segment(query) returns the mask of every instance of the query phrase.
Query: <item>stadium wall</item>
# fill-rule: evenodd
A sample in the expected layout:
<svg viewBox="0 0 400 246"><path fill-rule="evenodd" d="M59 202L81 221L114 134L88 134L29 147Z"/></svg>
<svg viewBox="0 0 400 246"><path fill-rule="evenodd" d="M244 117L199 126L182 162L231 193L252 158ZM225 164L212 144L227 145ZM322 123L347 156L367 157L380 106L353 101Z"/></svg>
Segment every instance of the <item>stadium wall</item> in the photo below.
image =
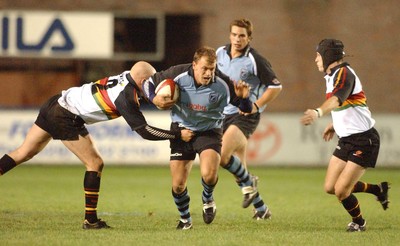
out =
<svg viewBox="0 0 400 246"><path fill-rule="evenodd" d="M260 126L250 140L248 150L248 161L249 165L272 166L325 166L328 162L331 154L335 147L336 141L324 142L322 138L322 132L330 117L324 117L311 126L305 127L298 122L302 114L293 113L289 114L269 113L262 116ZM169 141L151 141L143 140L139 135L132 131L122 118L118 119L88 126L89 131L93 137L95 142L107 165L168 165L169 157ZM36 118L37 110L0 110L0 117L2 121L0 129L0 153L6 153L20 145L30 127ZM376 127L381 135L381 148L378 166L389 166L400 167L400 131L398 127L400 123L400 116L377 114L373 116L377 120ZM32 159L28 163L45 164L80 164L79 160L64 147L60 141L51 141L45 150ZM165 111L145 111L144 113L150 125L168 129L170 122L169 112Z"/></svg>
<svg viewBox="0 0 400 246"><path fill-rule="evenodd" d="M343 40L349 57L346 58L356 70L364 85L369 101L369 105L373 112L386 113L400 113L398 103L392 103L400 97L391 96L400 90L398 79L397 68L400 63L399 51L397 47L400 42L400 35L396 35L400 23L399 0L376 1L372 0L311 0L307 1L297 0L212 0L193 0L189 1L175 0L137 0L133 1L121 0L110 1L100 0L93 1L63 0L54 0L29 1L1 0L0 7L1 11L14 10L30 10L96 12L122 13L143 15L151 13L174 15L199 15L201 20L200 40L200 44L218 47L228 42L229 23L232 19L244 17L251 19L255 26L252 44L258 51L269 59L284 86L284 91L268 110L275 112L299 112L310 106L310 101L319 101L323 100L324 82L322 76L317 70L314 61L316 44L324 37L334 37ZM23 75L24 71L19 71L20 75L13 78L12 82L21 86L28 81L34 79L50 83L55 80L46 77L46 71L41 70L33 75ZM80 84L80 77L76 76L74 81L58 80L57 83L64 83L64 87ZM0 85L2 86L11 80L6 80L7 74L0 69ZM0 99L4 104L15 98L4 94ZM0 58L0 67L10 63L10 58ZM25 66L32 67L43 60L30 60ZM31 96L29 103L36 98L38 106L43 102L42 97ZM43 91L43 97L50 97L52 92ZM103 67L110 67L109 61L102 61ZM78 66L73 72L77 74L81 68ZM186 43L193 43L195 40L187 40ZM121 70L130 69L125 66ZM86 40L87 35L81 37Z"/></svg>

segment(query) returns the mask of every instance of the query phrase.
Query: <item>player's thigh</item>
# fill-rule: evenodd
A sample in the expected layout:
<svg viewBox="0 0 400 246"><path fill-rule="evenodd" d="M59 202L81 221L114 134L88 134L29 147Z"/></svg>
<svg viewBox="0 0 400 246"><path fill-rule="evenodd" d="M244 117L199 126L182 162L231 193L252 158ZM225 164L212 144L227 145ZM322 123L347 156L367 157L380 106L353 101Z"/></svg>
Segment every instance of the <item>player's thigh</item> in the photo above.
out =
<svg viewBox="0 0 400 246"><path fill-rule="evenodd" d="M175 187L185 187L189 175L192 167L192 162L194 161L188 160L170 160L170 171L172 179L172 186Z"/></svg>
<svg viewBox="0 0 400 246"><path fill-rule="evenodd" d="M51 136L45 131L39 127L35 124L34 124L28 132L22 145L20 146L15 150L10 153L9 154L10 157L14 159L17 164L18 164L31 158L42 150L48 143L51 139Z"/></svg>
<svg viewBox="0 0 400 246"><path fill-rule="evenodd" d="M223 135L222 142L221 156L223 164L227 164L228 163L231 156L237 151L243 151L245 148L247 143L247 139L243 133L238 127L234 125L230 125Z"/></svg>
<svg viewBox="0 0 400 246"><path fill-rule="evenodd" d="M335 156L332 156L329 163L326 174L324 188L327 193L334 194L334 188L337 181L340 175L344 169L346 165L346 162L342 160Z"/></svg>
<svg viewBox="0 0 400 246"><path fill-rule="evenodd" d="M99 153L94 144L90 135L88 134L89 135L83 136L79 135L79 136L78 140L63 140L62 143L73 153L83 162L87 169L87 171L102 171L103 161Z"/></svg>
<svg viewBox="0 0 400 246"><path fill-rule="evenodd" d="M349 161L348 161L345 167L338 178L337 181L335 185L335 192L339 199L341 200L349 196L354 186L363 175L364 174L366 169L363 167L353 162Z"/></svg>

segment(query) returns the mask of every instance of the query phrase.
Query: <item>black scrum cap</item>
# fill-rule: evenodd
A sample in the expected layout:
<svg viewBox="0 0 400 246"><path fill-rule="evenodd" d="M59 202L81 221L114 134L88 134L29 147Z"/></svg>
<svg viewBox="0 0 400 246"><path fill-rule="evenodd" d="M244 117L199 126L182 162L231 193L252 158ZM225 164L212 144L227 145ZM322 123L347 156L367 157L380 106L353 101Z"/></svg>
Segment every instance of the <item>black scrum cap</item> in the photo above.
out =
<svg viewBox="0 0 400 246"><path fill-rule="evenodd" d="M318 45L316 51L322 56L323 62L324 71L326 71L327 67L334 62L340 60L344 57L344 46L342 42L342 41L335 39L323 39Z"/></svg>

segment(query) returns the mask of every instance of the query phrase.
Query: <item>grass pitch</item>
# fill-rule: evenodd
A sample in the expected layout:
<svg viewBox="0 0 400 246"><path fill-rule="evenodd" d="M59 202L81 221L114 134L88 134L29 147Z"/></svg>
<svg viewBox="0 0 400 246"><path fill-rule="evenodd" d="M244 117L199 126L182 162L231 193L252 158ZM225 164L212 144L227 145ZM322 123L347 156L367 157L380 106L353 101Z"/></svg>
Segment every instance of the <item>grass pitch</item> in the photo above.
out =
<svg viewBox="0 0 400 246"><path fill-rule="evenodd" d="M323 188L325 168L272 168L250 167L252 173L260 176L259 191L273 213L272 219L267 221L252 221L252 208L241 209L242 195L233 178L226 170L220 168L219 181L214 195L217 206L217 216L212 224L206 225L202 220L201 188L199 168L195 165L190 176L188 186L191 197L191 210L194 229L187 231L177 231L175 227L179 217L171 196L171 180L168 166L132 166L106 166L103 173L98 211L99 217L106 221L113 229L89 231L81 229L84 213L83 179L84 173L84 166L46 166L23 164L0 178L0 245L220 245L386 245L397 245L400 241L400 201L399 194L400 188L399 169L388 169L378 168L368 170L362 181L374 183L386 180L391 182L389 210L384 211L373 195L361 193L357 194L363 214L367 221L367 231L360 233L346 233L345 229L350 218L336 198L324 193Z"/></svg>

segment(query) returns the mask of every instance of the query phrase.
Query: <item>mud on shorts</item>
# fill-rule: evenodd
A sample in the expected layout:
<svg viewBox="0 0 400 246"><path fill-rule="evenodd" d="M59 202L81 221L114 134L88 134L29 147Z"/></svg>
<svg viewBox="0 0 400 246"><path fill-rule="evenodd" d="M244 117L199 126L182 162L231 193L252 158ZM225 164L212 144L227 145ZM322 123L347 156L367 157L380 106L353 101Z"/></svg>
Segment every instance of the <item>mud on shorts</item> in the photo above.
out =
<svg viewBox="0 0 400 246"><path fill-rule="evenodd" d="M360 133L351 135L347 137L343 137L339 139L338 145L334 151L333 155L344 161L351 161L363 167L367 168L369 167L374 168L378 157L380 145L380 139L379 134L375 128L371 128L370 130Z"/></svg>
<svg viewBox="0 0 400 246"><path fill-rule="evenodd" d="M64 108L58 103L58 99L61 95L56 95L48 100L41 108L38 117L34 123L47 132L51 135L53 139L62 140L76 140L80 137L78 135L85 136L89 134L87 129L84 124L85 124L84 120L80 117L70 112Z"/></svg>
<svg viewBox="0 0 400 246"><path fill-rule="evenodd" d="M234 113L236 114L225 115L224 121L223 122L223 126L224 132L227 130L230 125L234 125L238 127L240 129L247 139L253 134L257 127L260 121L260 113L251 114L246 116L238 113Z"/></svg>
<svg viewBox="0 0 400 246"><path fill-rule="evenodd" d="M218 129L211 130L199 132L195 132L195 135L190 142L185 142L179 139L170 140L170 145L171 151L170 156L170 160L195 160L196 154L200 154L203 150L210 149L214 149L217 153L221 154L222 140L222 129ZM171 123L171 131L174 131L184 129L178 126L178 123Z"/></svg>

